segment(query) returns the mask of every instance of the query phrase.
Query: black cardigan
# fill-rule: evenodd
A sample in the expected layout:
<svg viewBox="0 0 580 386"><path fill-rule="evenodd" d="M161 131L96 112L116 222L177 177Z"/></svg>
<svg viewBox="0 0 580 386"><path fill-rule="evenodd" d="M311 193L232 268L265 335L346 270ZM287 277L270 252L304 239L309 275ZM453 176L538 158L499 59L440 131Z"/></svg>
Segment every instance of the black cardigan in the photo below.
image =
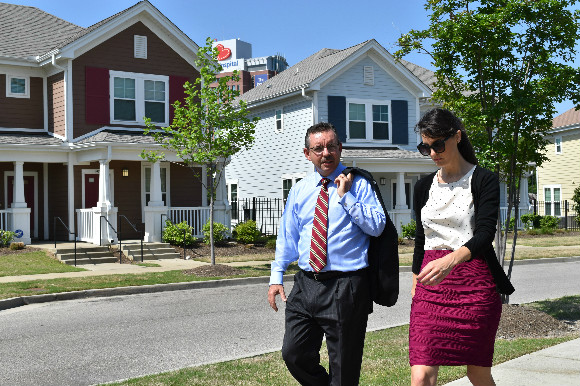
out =
<svg viewBox="0 0 580 386"><path fill-rule="evenodd" d="M473 196L475 213L475 227L473 237L464 244L470 251L472 256L481 256L485 258L495 282L498 292L509 295L515 290L504 271L499 263L492 244L495 236L500 196L499 181L496 175L488 170L477 166L473 173L471 183L471 191ZM414 207L416 218L416 231L415 244L412 268L412 273L419 274L423 260L425 239L424 231L421 221L421 211L429 197L429 191L436 172L422 178L414 186Z"/></svg>

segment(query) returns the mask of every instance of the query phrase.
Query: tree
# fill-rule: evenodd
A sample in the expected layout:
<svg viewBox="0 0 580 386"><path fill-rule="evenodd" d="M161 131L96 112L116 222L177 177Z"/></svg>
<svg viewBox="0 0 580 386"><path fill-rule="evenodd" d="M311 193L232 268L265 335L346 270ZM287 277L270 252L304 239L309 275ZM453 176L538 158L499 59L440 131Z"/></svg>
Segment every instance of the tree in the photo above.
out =
<svg viewBox="0 0 580 386"><path fill-rule="evenodd" d="M146 118L145 134L150 135L164 148L174 152L192 170L203 186L207 188L210 201L210 227L211 263L215 266L215 250L213 234L215 195L224 169L231 156L251 146L254 140L255 126L258 118L249 119L245 101L234 102L239 93L227 84L231 81L240 81L237 70L230 76L216 77L223 69L217 61L218 49L212 47L212 40L207 38L206 45L198 50L196 64L200 71L200 75L193 84L186 82L184 86L186 97L183 104L176 100L174 104L174 119L170 126L159 129ZM165 153L154 151L143 151L141 157L155 163L165 158ZM208 178L204 180L197 170L201 164L206 166Z"/></svg>
<svg viewBox="0 0 580 386"><path fill-rule="evenodd" d="M510 277L517 238L517 224L519 200L519 186L522 175L534 162L539 167L545 159L546 133L551 129L555 103L577 96L579 71L565 63L573 60L575 52L574 48L579 36L579 12L568 10L578 0L480 0L428 0L425 8L431 11L429 28L421 31L413 30L398 39L399 50L394 55L401 57L412 51L420 51L431 56L437 79L432 100L457 113L464 122L482 165L496 172L508 187L508 208L504 231L499 219L496 240L496 250L500 264L504 265L506 244L512 210L515 206L515 215L512 253L508 273Z"/></svg>
<svg viewBox="0 0 580 386"><path fill-rule="evenodd" d="M574 209L576 213L576 220L577 224L580 224L580 186L578 186L574 189L573 193L572 200L574 203Z"/></svg>

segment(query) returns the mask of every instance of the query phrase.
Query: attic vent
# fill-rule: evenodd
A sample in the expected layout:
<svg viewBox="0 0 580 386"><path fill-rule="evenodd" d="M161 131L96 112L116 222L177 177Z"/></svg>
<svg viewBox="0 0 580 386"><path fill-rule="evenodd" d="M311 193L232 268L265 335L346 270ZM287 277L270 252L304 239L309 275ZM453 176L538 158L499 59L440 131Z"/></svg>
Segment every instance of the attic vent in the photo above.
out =
<svg viewBox="0 0 580 386"><path fill-rule="evenodd" d="M364 66L364 84L367 85L374 85L374 70L373 66Z"/></svg>
<svg viewBox="0 0 580 386"><path fill-rule="evenodd" d="M147 36L144 36L134 35L134 57L137 58L143 59L147 59Z"/></svg>

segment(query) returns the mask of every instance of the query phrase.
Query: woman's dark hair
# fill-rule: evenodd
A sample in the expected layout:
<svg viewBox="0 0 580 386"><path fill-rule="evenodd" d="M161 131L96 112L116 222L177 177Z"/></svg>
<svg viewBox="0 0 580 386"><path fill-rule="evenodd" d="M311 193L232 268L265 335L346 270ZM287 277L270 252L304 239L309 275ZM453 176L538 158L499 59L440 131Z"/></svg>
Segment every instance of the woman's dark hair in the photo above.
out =
<svg viewBox="0 0 580 386"><path fill-rule="evenodd" d="M450 111L442 108L435 108L428 111L419 121L415 127L415 131L421 135L431 138L444 138L455 133L457 130L461 130L461 139L457 146L460 153L466 161L477 166L478 162L473 147L468 137L464 126L461 120Z"/></svg>

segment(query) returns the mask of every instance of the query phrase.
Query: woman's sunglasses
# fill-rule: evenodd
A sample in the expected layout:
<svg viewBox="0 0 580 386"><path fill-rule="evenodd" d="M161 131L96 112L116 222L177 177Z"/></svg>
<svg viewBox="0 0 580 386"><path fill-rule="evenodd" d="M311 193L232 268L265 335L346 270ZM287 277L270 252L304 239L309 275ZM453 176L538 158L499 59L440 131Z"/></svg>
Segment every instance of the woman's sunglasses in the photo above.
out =
<svg viewBox="0 0 580 386"><path fill-rule="evenodd" d="M443 139L438 140L434 142L430 145L428 145L422 142L418 145L417 146L418 151L423 155L425 156L429 156L431 152L431 149L435 151L437 153L441 153L445 151L445 142L450 138L456 134L452 134Z"/></svg>

